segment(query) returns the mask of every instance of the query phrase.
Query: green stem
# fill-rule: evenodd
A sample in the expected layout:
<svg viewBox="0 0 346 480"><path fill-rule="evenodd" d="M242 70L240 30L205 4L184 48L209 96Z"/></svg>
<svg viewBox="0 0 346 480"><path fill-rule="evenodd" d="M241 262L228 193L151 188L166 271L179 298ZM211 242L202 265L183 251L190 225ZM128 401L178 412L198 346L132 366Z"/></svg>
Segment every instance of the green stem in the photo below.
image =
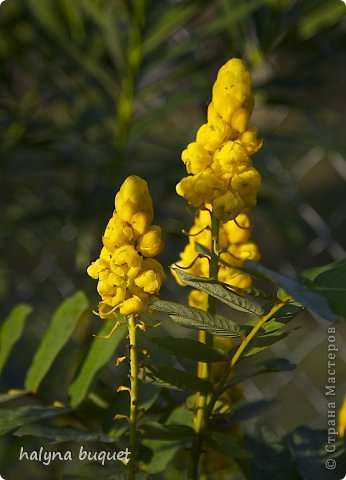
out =
<svg viewBox="0 0 346 480"><path fill-rule="evenodd" d="M203 436L207 418L206 413L206 409L208 402L208 395L200 393L197 393L195 399L195 409L194 424L195 434L191 452L191 462L189 476L190 479L194 480L198 480L198 473L200 458L203 446ZM220 221L211 213L211 251L215 254L211 256L209 267L209 276L213 279L217 279L219 266L218 261L219 241ZM205 363L199 362L197 370L198 377L209 381L210 373L210 363ZM213 346L213 336L207 332L203 331L199 331L199 341L211 347ZM216 305L215 298L211 296L208 296L208 312L213 314L215 313Z"/></svg>
<svg viewBox="0 0 346 480"><path fill-rule="evenodd" d="M135 316L131 315L128 319L129 342L130 356L130 405L129 428L129 451L131 452L130 461L128 465L128 480L134 480L136 476L136 469L137 463L136 459L137 455L136 448L137 450L137 410L138 398L137 400L138 392L138 370L137 353L136 330Z"/></svg>
<svg viewBox="0 0 346 480"><path fill-rule="evenodd" d="M132 115L135 98L135 92L138 75L142 59L142 32L145 19L146 4L148 0L135 0L132 5L131 24L128 39L128 43L126 55L126 69L123 75L119 97L117 105L116 126L117 133L115 143L116 154L121 157L127 142L128 138L130 120Z"/></svg>
<svg viewBox="0 0 346 480"><path fill-rule="evenodd" d="M240 359L245 350L251 341L256 335L266 321L271 318L274 314L284 306L288 302L281 302L274 305L268 313L260 318L259 320L246 337L245 337L235 353L228 367L225 371L223 376L217 386L211 398L209 403L206 408L206 421L208 421L213 411L215 404L219 397L222 393L225 385L232 371Z"/></svg>

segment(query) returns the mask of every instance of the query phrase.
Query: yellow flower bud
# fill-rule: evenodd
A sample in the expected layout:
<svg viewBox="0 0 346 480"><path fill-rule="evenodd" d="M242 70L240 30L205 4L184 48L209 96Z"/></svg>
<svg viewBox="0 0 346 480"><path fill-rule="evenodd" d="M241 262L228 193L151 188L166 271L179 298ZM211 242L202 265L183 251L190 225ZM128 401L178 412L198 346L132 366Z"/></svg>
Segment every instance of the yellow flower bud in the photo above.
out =
<svg viewBox="0 0 346 480"><path fill-rule="evenodd" d="M147 231L151 222L151 218L148 212L138 212L134 214L129 222L130 222L134 232L135 232L135 236L142 235Z"/></svg>
<svg viewBox="0 0 346 480"><path fill-rule="evenodd" d="M136 249L131 245L125 245L115 250L112 256L110 263L110 267L113 272L117 275L122 276L121 271L122 272L129 277L133 277L137 275L140 270L143 261L143 257L139 255Z"/></svg>
<svg viewBox="0 0 346 480"><path fill-rule="evenodd" d="M201 143L193 142L188 145L186 149L182 153L181 157L186 166L187 172L194 174L198 173L202 171L210 165L212 161L212 157L208 151L204 147Z"/></svg>
<svg viewBox="0 0 346 480"><path fill-rule="evenodd" d="M212 92L212 102L216 112L220 115L225 122L231 126L231 120L234 113L237 109L241 108L242 104L234 94L229 90L228 90L226 86L217 80L214 84Z"/></svg>
<svg viewBox="0 0 346 480"><path fill-rule="evenodd" d="M132 175L126 178L115 198L115 203L116 211L121 219L130 222L135 213L144 212L149 216L149 225L152 221L153 215L153 208L151 199L146 181L137 176Z"/></svg>
<svg viewBox="0 0 346 480"><path fill-rule="evenodd" d="M238 133L242 133L246 130L248 123L250 115L249 111L243 108L239 108L241 109L236 110L233 115L232 118L232 129Z"/></svg>
<svg viewBox="0 0 346 480"><path fill-rule="evenodd" d="M227 244L234 243L238 243L247 242L251 235L250 222L249 218L246 214L240 213L235 219L225 223L222 225L222 229L225 233L227 237Z"/></svg>
<svg viewBox="0 0 346 480"><path fill-rule="evenodd" d="M241 197L236 193L229 191L221 196L217 197L213 203L213 212L217 218L224 222L234 219L245 207L244 203Z"/></svg>
<svg viewBox="0 0 346 480"><path fill-rule="evenodd" d="M159 275L153 270L147 270L143 272L135 279L135 284L139 287L143 289L144 292L151 294L155 294L160 290L161 284L161 279Z"/></svg>
<svg viewBox="0 0 346 480"><path fill-rule="evenodd" d="M234 175L231 181L231 188L236 191L240 194L246 194L252 191L256 191L257 192L261 183L261 178L259 172L252 167L239 174Z"/></svg>
<svg viewBox="0 0 346 480"><path fill-rule="evenodd" d="M241 81L245 83L251 87L252 83L251 76L248 71L245 63L241 59L233 58L228 61L219 69L217 79L222 78L225 74L230 75L230 81L234 82Z"/></svg>
<svg viewBox="0 0 346 480"><path fill-rule="evenodd" d="M99 274L108 267L107 263L100 258L101 259L98 259L94 262L87 268L87 272L89 276L95 279L97 279L99 278Z"/></svg>
<svg viewBox="0 0 346 480"><path fill-rule="evenodd" d="M201 143L206 149L210 151L214 151L222 145L230 136L232 131L229 125L220 117L215 117L213 122L207 123L202 125L197 132L196 138L197 142Z"/></svg>
<svg viewBox="0 0 346 480"><path fill-rule="evenodd" d="M245 149L248 155L252 155L258 151L262 146L263 142L263 140L257 138L257 129L255 128L250 128L246 130L239 136L239 140L241 144Z"/></svg>
<svg viewBox="0 0 346 480"><path fill-rule="evenodd" d="M198 290L193 290L189 293L188 300L188 305L197 308L204 310L207 310L208 306L208 295L205 293Z"/></svg>
<svg viewBox="0 0 346 480"><path fill-rule="evenodd" d="M121 314L126 315L134 314L142 312L144 308L144 304L142 300L142 299L135 295L122 302L119 307L120 311Z"/></svg>
<svg viewBox="0 0 346 480"><path fill-rule="evenodd" d="M158 255L162 251L164 244L161 238L161 228L158 226L151 226L146 233L138 238L138 247L143 256L148 257L153 257Z"/></svg>
<svg viewBox="0 0 346 480"><path fill-rule="evenodd" d="M133 231L131 227L119 217L119 215L115 212L110 220L107 225L104 236L102 238L103 243L107 250L111 251L120 246L130 242L133 237Z"/></svg>

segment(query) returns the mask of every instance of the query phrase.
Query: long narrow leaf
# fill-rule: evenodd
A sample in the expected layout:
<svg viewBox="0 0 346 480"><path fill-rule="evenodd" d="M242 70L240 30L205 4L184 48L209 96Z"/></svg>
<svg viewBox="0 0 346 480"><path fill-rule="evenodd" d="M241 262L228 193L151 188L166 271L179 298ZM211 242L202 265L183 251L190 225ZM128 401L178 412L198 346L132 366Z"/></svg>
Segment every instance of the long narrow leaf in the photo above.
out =
<svg viewBox="0 0 346 480"><path fill-rule="evenodd" d="M212 348L207 345L192 339L186 338L177 338L170 336L165 337L155 337L150 340L160 347L178 356L195 360L202 362L215 362L226 361L228 358L224 351Z"/></svg>
<svg viewBox="0 0 346 480"><path fill-rule="evenodd" d="M25 381L25 387L30 390L36 392L41 382L49 370L54 361L73 333L82 315L88 307L88 302L83 292L77 292L62 303L55 312L50 324L37 350L32 364L27 374Z"/></svg>
<svg viewBox="0 0 346 480"><path fill-rule="evenodd" d="M329 321L335 321L339 318L331 309L326 298L315 291L286 276L277 273L256 262L247 259L244 263L244 271L251 273L258 273L266 277L270 281L279 285L291 296L305 307L311 310Z"/></svg>
<svg viewBox="0 0 346 480"><path fill-rule="evenodd" d="M231 291L225 286L218 282L214 281L205 281L205 279L193 276L181 270L177 269L175 271L181 280L187 285L199 290L207 293L215 298L237 310L248 313L254 314L259 316L263 315L262 307L256 303L252 302L241 296Z"/></svg>
<svg viewBox="0 0 346 480"><path fill-rule="evenodd" d="M32 309L29 305L21 304L14 307L11 311L9 315L6 319L1 326L0 333L0 375L10 354L16 343L20 338L22 334L25 324L26 319L32 311Z"/></svg>
<svg viewBox="0 0 346 480"><path fill-rule="evenodd" d="M194 307L189 307L172 302L166 301L156 301L150 303L150 308L153 310L168 314L173 321L187 328L203 330L207 331L213 335L229 337L240 337L240 327L233 321L219 315L214 315Z"/></svg>
<svg viewBox="0 0 346 480"><path fill-rule="evenodd" d="M158 383L160 386L169 387L182 390L191 390L196 392L207 393L211 392L212 386L209 382L198 377L188 372L182 370L167 366L147 364L145 367L146 377L141 378L152 383Z"/></svg>
<svg viewBox="0 0 346 480"><path fill-rule="evenodd" d="M108 339L96 337L93 341L91 346L77 376L70 387L69 391L70 399L70 403L73 408L79 405L86 397L90 391L99 371L105 366L112 356L119 344L125 336L127 329L123 326L119 326ZM98 334L99 337L107 336L110 332L114 325L112 322L106 322Z"/></svg>

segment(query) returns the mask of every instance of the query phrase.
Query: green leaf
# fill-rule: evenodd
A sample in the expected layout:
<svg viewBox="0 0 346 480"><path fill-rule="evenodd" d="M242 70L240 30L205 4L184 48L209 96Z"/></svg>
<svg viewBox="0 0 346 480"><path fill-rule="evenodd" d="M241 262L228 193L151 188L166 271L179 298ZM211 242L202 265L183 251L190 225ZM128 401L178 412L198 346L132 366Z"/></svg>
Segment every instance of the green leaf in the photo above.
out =
<svg viewBox="0 0 346 480"><path fill-rule="evenodd" d="M62 442L93 442L114 443L114 438L109 437L101 433L95 433L87 431L83 431L73 427L62 427L64 426L57 427L49 425L39 424L32 425L24 425L15 432L15 436L21 437L26 436L33 436L39 438L46 443L50 444L54 444Z"/></svg>
<svg viewBox="0 0 346 480"><path fill-rule="evenodd" d="M128 478L127 468L119 461L115 462L112 459L111 464L91 463L83 465L74 473L65 474L61 478L64 480L127 480ZM147 478L146 473L139 472L138 475L136 473L136 480L143 480Z"/></svg>
<svg viewBox="0 0 346 480"><path fill-rule="evenodd" d="M198 5L192 3L188 5L170 5L170 9L163 5L157 16L158 18L156 25L150 30L143 42L142 47L144 54L145 55L149 53L159 45L171 36L175 29L181 28L184 23L198 11Z"/></svg>
<svg viewBox="0 0 346 480"><path fill-rule="evenodd" d="M296 365L291 363L290 361L284 358L272 358L259 363L254 364L250 364L246 362L241 362L238 367L235 375L229 383L225 387L226 390L229 387L240 383L249 378L259 375L268 373L283 372L291 371L296 368Z"/></svg>
<svg viewBox="0 0 346 480"><path fill-rule="evenodd" d="M173 321L184 327L193 329L204 330L214 335L229 337L240 337L240 327L234 322L219 315L213 315L200 309L193 307L188 307L177 303L166 301L156 301L149 304L150 309L168 314Z"/></svg>
<svg viewBox="0 0 346 480"><path fill-rule="evenodd" d="M247 421L255 417L257 417L263 414L273 407L274 402L271 398L271 400L262 399L264 400L258 400L253 402L245 403L240 404L235 407L229 419L225 422L224 427L234 425L240 423L238 422Z"/></svg>
<svg viewBox="0 0 346 480"><path fill-rule="evenodd" d="M19 304L12 309L9 315L2 324L0 330L0 375L8 358L17 341L19 340L22 334L25 324L25 322L28 316L32 311L32 309L29 305L23 304Z"/></svg>
<svg viewBox="0 0 346 480"><path fill-rule="evenodd" d="M119 344L126 335L127 329L125 326L119 326L108 339L95 337L85 359L76 378L73 382L69 389L70 401L71 406L74 408L80 404L87 396L98 373L108 362L114 353ZM98 334L99 337L107 336L115 325L112 321L107 321Z"/></svg>
<svg viewBox="0 0 346 480"><path fill-rule="evenodd" d="M68 341L75 329L78 322L85 311L88 307L88 302L83 292L77 292L64 301L58 308L54 314L49 326L39 345L30 368L25 379L25 387L30 390L36 392L41 382L47 373L59 353Z"/></svg>
<svg viewBox="0 0 346 480"><path fill-rule="evenodd" d="M324 296L335 313L346 319L346 259L344 259L321 267L304 270L299 276L298 281L305 285L319 294Z"/></svg>
<svg viewBox="0 0 346 480"><path fill-rule="evenodd" d="M329 2L327 3L323 2L323 4L314 8L307 14L303 16L299 19L298 25L298 29L301 36L305 39L309 38L320 32L321 30L333 25L337 23L345 14L345 5L340 2Z"/></svg>
<svg viewBox="0 0 346 480"><path fill-rule="evenodd" d="M195 277L181 270L175 269L177 274L183 283L208 294L237 310L248 313L254 314L259 316L263 315L263 310L261 306L244 298L230 290L226 285L216 281L212 281L198 277Z"/></svg>
<svg viewBox="0 0 346 480"><path fill-rule="evenodd" d="M8 392L4 394L0 394L0 404L15 400L17 398L18 398L22 397L26 395L31 392L24 390L17 390L10 393Z"/></svg>
<svg viewBox="0 0 346 480"><path fill-rule="evenodd" d="M227 360L227 356L224 351L214 349L207 345L192 339L186 338L177 338L170 336L165 337L155 337L151 339L152 342L164 349L173 353L179 357L183 357L188 358L202 362L218 362Z"/></svg>
<svg viewBox="0 0 346 480"><path fill-rule="evenodd" d="M4 409L0 410L0 435L3 435L12 431L23 425L24 425L40 421L60 415L64 414L70 410L66 408L54 407L30 406L26 406L13 409Z"/></svg>
<svg viewBox="0 0 346 480"><path fill-rule="evenodd" d="M288 277L277 273L253 261L246 260L243 267L244 271L250 274L254 273L259 274L266 278L268 280L280 286L297 301L307 308L321 316L327 320L331 321L335 321L339 318L331 309L325 297Z"/></svg>
<svg viewBox="0 0 346 480"><path fill-rule="evenodd" d="M143 438L153 440L172 441L183 440L194 435L194 429L186 425L163 425L160 423L152 421L140 426L143 431Z"/></svg>
<svg viewBox="0 0 346 480"><path fill-rule="evenodd" d="M237 437L227 434L216 432L212 432L207 438L208 443L217 451L222 454L230 458L247 459L251 457L250 453L242 447L241 440Z"/></svg>
<svg viewBox="0 0 346 480"><path fill-rule="evenodd" d="M191 390L195 392L208 393L212 390L212 386L209 382L198 377L192 374L182 370L167 366L147 364L145 366L145 377L142 377L143 381L147 381L151 383L156 382L161 386L183 390Z"/></svg>

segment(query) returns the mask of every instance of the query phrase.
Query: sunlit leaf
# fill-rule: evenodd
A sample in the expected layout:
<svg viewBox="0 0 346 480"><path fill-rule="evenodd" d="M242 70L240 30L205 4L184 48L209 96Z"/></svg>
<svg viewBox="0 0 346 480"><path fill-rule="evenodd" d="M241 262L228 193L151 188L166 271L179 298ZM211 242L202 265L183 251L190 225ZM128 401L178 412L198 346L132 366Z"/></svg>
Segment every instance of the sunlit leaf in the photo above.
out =
<svg viewBox="0 0 346 480"><path fill-rule="evenodd" d="M0 375L8 358L17 341L19 340L23 332L26 320L28 316L32 311L32 308L28 305L24 304L20 304L13 308L9 315L1 325L0 330Z"/></svg>
<svg viewBox="0 0 346 480"><path fill-rule="evenodd" d="M258 273L270 281L280 286L297 301L301 303L305 307L311 310L321 316L330 321L335 321L339 318L331 309L326 298L315 291L310 289L294 280L281 274L275 272L256 262L246 260L243 267L244 271L251 273Z"/></svg>
<svg viewBox="0 0 346 480"><path fill-rule="evenodd" d="M77 376L71 385L69 390L70 400L71 407L77 407L87 396L92 387L98 373L107 363L114 354L115 350L126 334L127 330L125 326L119 326L109 338L94 338ZM114 323L108 320L98 333L99 337L107 336L113 328Z"/></svg>
<svg viewBox="0 0 346 480"><path fill-rule="evenodd" d="M320 267L308 269L300 273L298 280L309 288L324 296L335 313L346 319L346 260L345 259Z"/></svg>
<svg viewBox="0 0 346 480"><path fill-rule="evenodd" d="M175 271L181 280L187 285L199 290L207 293L215 298L237 310L244 312L258 315L259 316L264 314L261 306L233 292L223 284L215 281L207 281L199 277L195 277L181 270L177 269Z"/></svg>
<svg viewBox="0 0 346 480"><path fill-rule="evenodd" d="M204 330L213 335L221 336L234 337L240 336L240 327L234 322L220 315L213 315L195 307L188 307L177 303L166 301L156 301L150 303L150 309L168 314L172 320L182 326L193 329Z"/></svg>
<svg viewBox="0 0 346 480"><path fill-rule="evenodd" d="M54 361L73 333L82 315L88 307L88 302L83 292L77 292L62 303L55 312L46 332L43 337L37 350L25 380L25 387L35 392L37 391L41 382L49 370Z"/></svg>

